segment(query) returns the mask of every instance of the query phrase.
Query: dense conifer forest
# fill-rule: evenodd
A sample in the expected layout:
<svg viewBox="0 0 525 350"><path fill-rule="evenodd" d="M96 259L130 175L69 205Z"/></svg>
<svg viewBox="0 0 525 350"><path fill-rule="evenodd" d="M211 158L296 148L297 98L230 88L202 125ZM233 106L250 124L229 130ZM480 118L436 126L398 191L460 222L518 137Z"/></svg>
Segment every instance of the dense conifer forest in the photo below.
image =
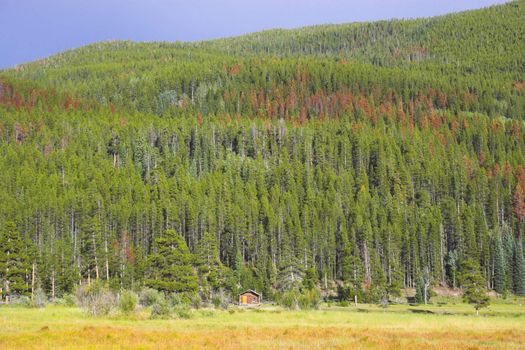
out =
<svg viewBox="0 0 525 350"><path fill-rule="evenodd" d="M465 269L476 271L488 290L525 296L525 122L525 1L520 0L497 6L427 19L397 20L269 31L232 38L194 43L139 43L122 41L97 43L0 72L0 276L4 293L26 294L38 286L53 297L69 293L77 286L101 279L115 289L136 289L147 286L166 292L198 293L205 300L220 292L234 294L242 289L255 289L270 297L285 291L318 288L326 295L375 301L421 283L452 288L462 288L460 276Z"/></svg>

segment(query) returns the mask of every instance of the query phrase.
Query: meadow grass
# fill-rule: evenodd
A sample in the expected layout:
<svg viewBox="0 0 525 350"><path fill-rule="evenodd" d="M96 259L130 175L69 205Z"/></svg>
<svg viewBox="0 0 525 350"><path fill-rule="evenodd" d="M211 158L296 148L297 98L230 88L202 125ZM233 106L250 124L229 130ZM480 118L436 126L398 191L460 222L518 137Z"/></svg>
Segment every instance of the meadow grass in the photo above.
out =
<svg viewBox="0 0 525 350"><path fill-rule="evenodd" d="M261 309L234 309L230 312L209 309L193 311L191 319L177 320L150 320L148 309L143 310L132 316L116 316L100 318L90 317L79 309L56 306L49 306L44 309L32 309L9 307L0 307L0 349L155 349L162 348L195 349L205 348L212 349L379 349L523 349L525 342L525 308L518 304L495 304L478 316L474 315L472 307L459 303L455 305L432 305L413 307L405 305L395 305L385 309L372 305L362 305L349 307L325 306L315 311L285 311L275 307L265 307ZM425 310L434 314L415 313L411 310Z"/></svg>

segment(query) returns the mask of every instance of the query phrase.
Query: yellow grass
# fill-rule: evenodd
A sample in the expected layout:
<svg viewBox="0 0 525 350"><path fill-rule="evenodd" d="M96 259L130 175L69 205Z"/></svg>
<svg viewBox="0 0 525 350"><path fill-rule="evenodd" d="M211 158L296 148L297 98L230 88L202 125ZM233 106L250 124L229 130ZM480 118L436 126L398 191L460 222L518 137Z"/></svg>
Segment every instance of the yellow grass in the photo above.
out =
<svg viewBox="0 0 525 350"><path fill-rule="evenodd" d="M0 349L157 349L161 348L186 349L383 349L525 349L525 309L518 305L496 305L479 317L474 316L470 307L462 305L442 307L433 306L424 308L436 312L448 312L469 313L469 315L419 314L410 313L407 306L393 306L386 311L374 306L362 306L360 313L354 308L327 308L317 311L304 311L292 312L269 308L261 310L237 310L233 313L212 310L196 311L190 320L149 320L147 310L134 317L119 317L91 318L78 309L50 306L43 310L0 307Z"/></svg>

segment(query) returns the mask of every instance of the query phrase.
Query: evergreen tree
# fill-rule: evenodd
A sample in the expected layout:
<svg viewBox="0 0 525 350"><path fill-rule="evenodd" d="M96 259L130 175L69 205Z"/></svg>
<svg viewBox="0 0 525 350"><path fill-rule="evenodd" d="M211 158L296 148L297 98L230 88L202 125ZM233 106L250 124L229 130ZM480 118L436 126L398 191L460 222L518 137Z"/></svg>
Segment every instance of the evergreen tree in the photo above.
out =
<svg viewBox="0 0 525 350"><path fill-rule="evenodd" d="M515 242L513 268L513 279L514 287L513 289L515 294L521 296L525 295L525 260L523 252L523 247L521 239L520 239Z"/></svg>
<svg viewBox="0 0 525 350"><path fill-rule="evenodd" d="M470 259L462 262L461 267L461 273L460 280L463 291L463 297L464 301L474 306L474 307L478 315L480 309L488 306L490 301L489 297L487 294L484 276L480 273L479 264L474 260Z"/></svg>
<svg viewBox="0 0 525 350"><path fill-rule="evenodd" d="M495 291L500 294L504 293L506 289L505 266L505 260L503 247L500 233L495 235L497 236L494 239L494 278L493 282Z"/></svg>
<svg viewBox="0 0 525 350"><path fill-rule="evenodd" d="M155 246L156 252L149 257L149 269L148 274L149 278L146 281L146 285L152 288L169 293L174 292L196 292L198 288L197 279L192 265L194 261L193 255L189 251L184 238L173 229L165 230L163 235L156 239Z"/></svg>
<svg viewBox="0 0 525 350"><path fill-rule="evenodd" d="M279 270L277 281L278 285L278 289L281 291L289 291L298 290L302 284L304 277L304 272L302 267L298 259L292 256L288 256L281 264Z"/></svg>
<svg viewBox="0 0 525 350"><path fill-rule="evenodd" d="M311 267L306 270L304 278L302 282L304 289L308 290L312 290L317 288L318 278L316 271L314 268Z"/></svg>
<svg viewBox="0 0 525 350"><path fill-rule="evenodd" d="M2 282L2 287L3 295L6 299L7 304L13 295L29 295L29 287L27 277L31 265L30 258L28 254L31 248L29 245L30 243L22 238L15 223L11 221L4 222L0 231L0 279Z"/></svg>
<svg viewBox="0 0 525 350"><path fill-rule="evenodd" d="M514 290L514 285L513 281L514 271L513 267L515 266L514 262L515 246L515 239L513 233L508 225L504 225L502 229L503 236L502 239L503 247L505 262L505 290L511 291Z"/></svg>
<svg viewBox="0 0 525 350"><path fill-rule="evenodd" d="M415 299L416 303L421 304L428 304L430 301L430 284L427 277L426 279L424 276L420 276L417 281L416 286L416 290Z"/></svg>

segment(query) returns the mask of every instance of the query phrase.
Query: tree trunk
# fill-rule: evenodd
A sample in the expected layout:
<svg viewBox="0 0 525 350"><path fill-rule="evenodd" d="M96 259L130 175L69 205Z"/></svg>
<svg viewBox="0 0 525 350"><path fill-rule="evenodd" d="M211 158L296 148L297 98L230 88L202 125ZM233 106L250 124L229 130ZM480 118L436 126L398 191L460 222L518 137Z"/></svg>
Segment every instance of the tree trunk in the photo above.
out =
<svg viewBox="0 0 525 350"><path fill-rule="evenodd" d="M105 266L106 280L109 281L109 270L108 251L108 239L107 230L105 230L105 240L104 244L105 258Z"/></svg>
<svg viewBox="0 0 525 350"><path fill-rule="evenodd" d="M93 230L92 234L93 248L94 259L95 265L95 272L96 280L100 279L99 278L99 271L97 255L96 248L96 244L95 233Z"/></svg>
<svg viewBox="0 0 525 350"><path fill-rule="evenodd" d="M6 304L10 304L10 286L9 288L10 281L8 280L7 279L5 283L6 295Z"/></svg>
<svg viewBox="0 0 525 350"><path fill-rule="evenodd" d="M365 282L367 285L371 283L371 270L369 253L368 248L366 242L364 244L364 255L365 275Z"/></svg>
<svg viewBox="0 0 525 350"><path fill-rule="evenodd" d="M444 240L444 234L443 225L441 222L440 227L440 257L441 277L441 281L442 285L446 285L446 274L444 261L445 257Z"/></svg>
<svg viewBox="0 0 525 350"><path fill-rule="evenodd" d="M51 295L53 303L55 300L55 273L54 269L52 273L51 284Z"/></svg>
<svg viewBox="0 0 525 350"><path fill-rule="evenodd" d="M35 262L33 262L32 267L32 271L31 288L31 300L34 300L34 295L35 277L35 269L36 265Z"/></svg>

